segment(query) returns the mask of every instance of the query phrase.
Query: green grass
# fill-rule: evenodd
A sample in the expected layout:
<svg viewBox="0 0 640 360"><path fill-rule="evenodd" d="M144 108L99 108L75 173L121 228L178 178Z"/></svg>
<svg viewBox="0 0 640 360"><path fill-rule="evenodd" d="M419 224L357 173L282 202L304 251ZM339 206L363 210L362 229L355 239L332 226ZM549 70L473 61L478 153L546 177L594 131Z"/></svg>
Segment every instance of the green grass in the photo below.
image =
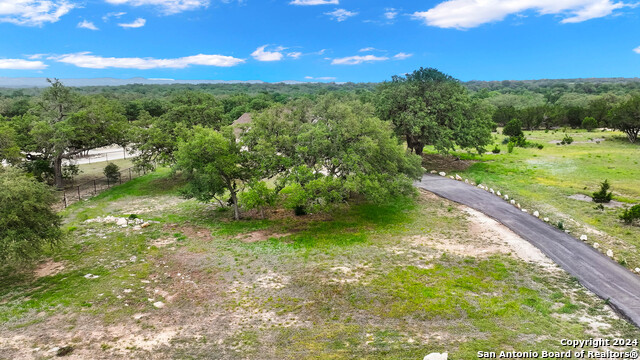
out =
<svg viewBox="0 0 640 360"><path fill-rule="evenodd" d="M331 215L230 221L230 214L208 205L176 198L183 181L165 169L108 190L93 199L72 205L63 212L67 234L64 245L47 256L65 265L63 272L37 279L28 271L1 270L0 281L0 338L10 338L19 330L23 346L0 350L0 357L20 357L25 348L40 347L43 355L51 347L70 343L85 357L223 358L304 359L419 359L431 352L448 351L454 359L473 358L478 350L563 350L555 339L565 338L580 339L592 328L580 318L594 318L605 325L594 334L598 336L639 337L637 329L612 315L603 300L595 298L564 272L552 271L501 254L478 259L432 248L427 240L474 241L477 247L484 241L467 231L468 219L454 204L436 198L400 199L385 205L355 204L335 210ZM107 215L126 217L137 207L145 208L137 216L159 222L138 232L108 224L88 223L84 220ZM170 343L159 341L151 351L122 341L130 335L151 341L164 330L172 330ZM236 236L256 231L291 235L254 243L244 243ZM161 300L166 306L160 310L152 304ZM112 328L126 329L118 334L107 333ZM69 340L67 335L73 333L85 335ZM170 242L165 246L152 245L161 240ZM100 276L92 280L84 277L88 273ZM146 314L135 320L133 314Z"/></svg>
<svg viewBox="0 0 640 360"><path fill-rule="evenodd" d="M461 176L480 182L514 198L530 211L539 210L543 217L549 217L554 225L561 221L577 237L587 233L590 243L598 242L603 250L612 249L617 260L632 269L640 266L640 227L624 225L619 219L621 209L598 210L595 203L568 199L570 195L581 194L589 196L599 189L599 184L606 179L611 183L615 200L629 205L640 203L640 145L627 142L620 132L590 132L568 129L567 133L575 139L572 145L557 145L549 142L562 139L565 134L562 130L524 132L529 141L543 144L545 148L516 148L510 155L502 143L503 135L496 135L496 141L502 151L499 155L487 154L481 156L459 153L462 158L479 161L465 171L458 172ZM604 236L588 230L586 226L608 234ZM595 139L605 139L599 143L587 142Z"/></svg>

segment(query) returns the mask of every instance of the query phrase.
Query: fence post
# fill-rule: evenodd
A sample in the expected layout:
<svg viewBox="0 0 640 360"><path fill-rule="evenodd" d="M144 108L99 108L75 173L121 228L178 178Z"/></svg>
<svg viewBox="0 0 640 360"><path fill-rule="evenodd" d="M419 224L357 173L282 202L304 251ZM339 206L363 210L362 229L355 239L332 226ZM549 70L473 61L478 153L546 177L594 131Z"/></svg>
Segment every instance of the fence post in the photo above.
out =
<svg viewBox="0 0 640 360"><path fill-rule="evenodd" d="M122 182L122 174L120 174L119 179L119 183L121 186Z"/></svg>
<svg viewBox="0 0 640 360"><path fill-rule="evenodd" d="M67 205L66 191L63 191L63 194L64 206L66 209Z"/></svg>
<svg viewBox="0 0 640 360"><path fill-rule="evenodd" d="M107 188L111 187L110 186L110 182L108 177L107 179Z"/></svg>
<svg viewBox="0 0 640 360"><path fill-rule="evenodd" d="M78 200L79 202L81 199L80 190L80 186L77 186Z"/></svg>
<svg viewBox="0 0 640 360"><path fill-rule="evenodd" d="M132 179L131 172L131 168L128 169L129 173L129 179L131 180Z"/></svg>

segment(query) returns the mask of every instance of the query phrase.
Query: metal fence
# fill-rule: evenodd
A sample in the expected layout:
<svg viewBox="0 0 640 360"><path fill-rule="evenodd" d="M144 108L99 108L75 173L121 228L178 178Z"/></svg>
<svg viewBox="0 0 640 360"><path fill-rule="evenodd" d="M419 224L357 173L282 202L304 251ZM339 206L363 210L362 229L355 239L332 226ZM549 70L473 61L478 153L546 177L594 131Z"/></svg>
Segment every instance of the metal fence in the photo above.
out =
<svg viewBox="0 0 640 360"><path fill-rule="evenodd" d="M105 176L79 184L75 184L72 186L58 191L61 199L61 205L65 208L72 204L81 200L85 200L97 195L102 192L114 186L122 184L147 173L147 170L139 170L132 167L118 171L120 172L117 180L111 180Z"/></svg>

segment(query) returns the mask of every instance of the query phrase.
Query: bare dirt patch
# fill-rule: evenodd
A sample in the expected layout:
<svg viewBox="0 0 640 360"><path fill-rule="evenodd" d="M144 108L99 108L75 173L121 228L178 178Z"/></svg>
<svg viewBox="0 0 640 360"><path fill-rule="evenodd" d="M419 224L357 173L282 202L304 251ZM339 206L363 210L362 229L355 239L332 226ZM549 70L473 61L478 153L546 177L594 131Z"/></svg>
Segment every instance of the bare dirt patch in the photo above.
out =
<svg viewBox="0 0 640 360"><path fill-rule="evenodd" d="M181 232L185 236L189 238L208 242L209 241L213 240L212 231L208 229L200 227L190 226L187 221L186 225L170 224L166 224L163 228L163 230L173 232Z"/></svg>
<svg viewBox="0 0 640 360"><path fill-rule="evenodd" d="M422 154L422 163L425 168L429 170L435 170L448 172L453 171L463 171L467 169L477 161L469 160L463 160L458 158L451 155L431 154Z"/></svg>
<svg viewBox="0 0 640 360"><path fill-rule="evenodd" d="M292 235L291 233L276 233L268 231L262 230L251 232L250 233L240 234L234 238L246 243L252 243L266 241L272 238L278 239L286 237Z"/></svg>
<svg viewBox="0 0 640 360"><path fill-rule="evenodd" d="M593 200L591 197L583 194L575 194L567 197L574 200L575 200L587 202L592 202ZM608 203L602 203L603 206L609 208L620 208L625 207L625 203L620 202L615 200L612 200ZM594 205L598 205L595 202Z"/></svg>
<svg viewBox="0 0 640 360"><path fill-rule="evenodd" d="M52 260L49 260L45 262L40 264L36 268L34 272L35 277L38 278L55 275L62 271L66 266L61 262L56 262Z"/></svg>
<svg viewBox="0 0 640 360"><path fill-rule="evenodd" d="M538 249L530 243L516 234L505 226L482 213L468 207L462 207L462 210L468 215L469 225L469 230L474 236L490 243L492 247L497 246L498 252L509 253L522 260L536 263L547 266L554 266L553 261L546 256Z"/></svg>

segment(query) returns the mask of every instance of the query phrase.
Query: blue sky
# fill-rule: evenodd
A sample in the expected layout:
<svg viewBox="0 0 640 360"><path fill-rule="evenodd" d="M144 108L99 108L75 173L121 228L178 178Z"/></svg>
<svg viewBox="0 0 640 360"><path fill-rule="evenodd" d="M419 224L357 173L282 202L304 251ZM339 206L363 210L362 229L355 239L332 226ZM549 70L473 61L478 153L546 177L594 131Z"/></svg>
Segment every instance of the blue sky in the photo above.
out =
<svg viewBox="0 0 640 360"><path fill-rule="evenodd" d="M325 0L0 0L0 77L33 77L86 78L105 77L126 78L139 76L149 78L283 81L382 81L421 67L435 67L462 80L490 80L591 77L637 77L640 73L639 3L610 0L441 0L437 1Z"/></svg>

